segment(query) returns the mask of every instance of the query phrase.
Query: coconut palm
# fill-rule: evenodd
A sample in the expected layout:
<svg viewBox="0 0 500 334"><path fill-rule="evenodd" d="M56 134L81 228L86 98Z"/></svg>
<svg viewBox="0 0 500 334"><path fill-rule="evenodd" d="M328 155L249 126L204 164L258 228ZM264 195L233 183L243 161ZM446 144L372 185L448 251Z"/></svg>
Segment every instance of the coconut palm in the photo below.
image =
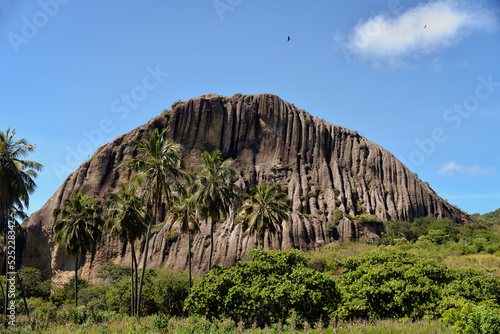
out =
<svg viewBox="0 0 500 334"><path fill-rule="evenodd" d="M173 221L170 231L171 234L177 224L181 234L188 233L188 256L189 278L189 295L191 290L191 283L192 269L191 262L192 254L191 250L192 242L192 236L200 231L199 222L199 216L192 193L186 192L177 194L174 198L173 204L170 210L171 211L170 216Z"/></svg>
<svg viewBox="0 0 500 334"><path fill-rule="evenodd" d="M281 230L282 221L290 219L288 213L290 209L287 203L286 195L282 193L278 185L270 185L267 183L252 186L253 195L244 195L245 200L239 211L240 216L235 223L242 223L243 230L250 228L249 233L251 235L257 234L257 241L263 244L266 231L269 231L271 237Z"/></svg>
<svg viewBox="0 0 500 334"><path fill-rule="evenodd" d="M146 134L143 139L134 141L134 143L139 151L139 157L129 159L123 162L122 167L128 167L138 171L145 179L145 185L148 201L148 207L153 213L150 220L146 234L145 245L145 249L137 302L137 310L136 315L139 315L140 304L144 279L147 263L150 234L153 223L160 219L160 211L163 195L167 203L170 203L173 191L182 187L180 181L186 177L185 168L185 163L180 157L181 145L169 139L165 139L165 129L160 132L157 128L150 134Z"/></svg>
<svg viewBox="0 0 500 334"><path fill-rule="evenodd" d="M33 151L36 145L27 143L26 139L14 140L15 133L15 129L11 131L10 127L6 132L0 131L0 207L1 211L0 213L1 223L6 224L6 218L9 216L8 211L16 206L20 211L24 207L29 208L29 195L35 190L36 185L33 179L37 176L37 172L44 168L41 164L36 162L21 159Z"/></svg>
<svg viewBox="0 0 500 334"><path fill-rule="evenodd" d="M102 237L102 232L99 228L104 222L99 216L102 210L100 206L100 200L97 198L90 198L88 194L76 193L70 198L63 200L63 207L54 209L53 216L57 219L58 216L62 217L53 224L52 229L55 234L55 240L60 249L64 249L67 254L75 256L75 308L78 304L77 292L78 288L78 260L79 256L84 255L89 251L95 247Z"/></svg>
<svg viewBox="0 0 500 334"><path fill-rule="evenodd" d="M200 213L200 218L206 220L210 220L210 242L209 271L212 266L214 226L225 219L229 213L232 206L239 196L239 189L234 182L236 178L236 171L231 167L232 159L223 160L221 152L217 150L211 154L207 152L203 152L201 156L203 164L197 167L198 176L195 188L195 201Z"/></svg>
<svg viewBox="0 0 500 334"><path fill-rule="evenodd" d="M146 221L148 220L145 199L146 198L138 196L138 188L137 183L132 180L126 184L122 183L119 184L121 190L117 193L109 194L106 203L107 211L109 218L104 227L111 232L112 237L119 238L121 242L130 244L132 256L131 263L131 316L135 315L136 311L137 291L137 262L134 245L135 241L144 235L147 230L147 226ZM135 283L134 280L134 272L135 274Z"/></svg>
<svg viewBox="0 0 500 334"><path fill-rule="evenodd" d="M9 128L6 132L0 131L0 229L5 231L4 240L6 247L7 243L8 225L9 210L22 211L23 207L29 208L29 195L35 190L36 185L33 179L37 176L37 172L43 168L42 164L28 160L23 160L23 158L33 151L36 146L35 144L29 144L26 139L15 140L14 138L16 131ZM8 294L5 294L4 313L7 314ZM7 265L8 261L5 257L5 266L7 273ZM5 256L9 253L5 250Z"/></svg>

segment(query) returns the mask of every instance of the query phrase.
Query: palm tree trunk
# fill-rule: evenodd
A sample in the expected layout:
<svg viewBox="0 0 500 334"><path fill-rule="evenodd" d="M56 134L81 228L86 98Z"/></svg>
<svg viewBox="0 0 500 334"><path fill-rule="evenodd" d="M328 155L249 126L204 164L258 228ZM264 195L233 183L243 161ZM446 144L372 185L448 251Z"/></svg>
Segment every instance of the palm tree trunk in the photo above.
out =
<svg viewBox="0 0 500 334"><path fill-rule="evenodd" d="M78 253L76 254L75 265L75 292L74 290L75 296L75 309L78 305L78 298L77 294L78 288L77 290L78 282L78 278L77 274L78 270Z"/></svg>
<svg viewBox="0 0 500 334"><path fill-rule="evenodd" d="M29 311L26 299L26 296L23 284L20 276L18 272L19 271L16 271L16 275L19 281L20 287L21 287L21 291L24 303L28 318L29 318Z"/></svg>
<svg viewBox="0 0 500 334"><path fill-rule="evenodd" d="M189 237L188 244L188 257L189 275L188 293L188 297L190 295L191 291L191 281L192 273L191 256L192 258L191 249L191 231L189 231L188 234L188 239Z"/></svg>
<svg viewBox="0 0 500 334"><path fill-rule="evenodd" d="M209 264L209 271L211 270L212 266L213 247L213 243L214 223L212 218L210 218L211 223L210 224L210 247Z"/></svg>
<svg viewBox="0 0 500 334"><path fill-rule="evenodd" d="M132 306L131 316L134 316L136 312L137 306L137 277L137 262L135 252L134 242L130 240L132 256L132 261L131 268L132 266L131 279L132 283L131 284L131 308ZM135 283L134 280L134 272L135 274Z"/></svg>
<svg viewBox="0 0 500 334"><path fill-rule="evenodd" d="M5 225L4 238L5 252L4 261L5 273L7 279L7 274L8 252L7 240L8 230L8 220L6 214L6 207L5 203L2 203L1 210L1 223L2 221ZM6 289L4 297L4 311L5 319L7 319L7 315L8 293L8 284L6 280Z"/></svg>
<svg viewBox="0 0 500 334"><path fill-rule="evenodd" d="M131 281L131 316L134 316L134 266L133 257L131 260L131 277L130 275ZM133 246L131 246L132 248L132 252L133 250Z"/></svg>
<svg viewBox="0 0 500 334"><path fill-rule="evenodd" d="M7 253L8 255L7 248L7 239L8 227L9 223L7 217L5 213L5 205L2 205L2 220L5 224L5 232L4 236L5 252L4 256L5 272L5 278L7 278ZM7 297L9 288L8 289L8 284L6 280L5 282L5 288L4 305L3 309L4 311L5 319L7 319L7 305L9 301Z"/></svg>
<svg viewBox="0 0 500 334"><path fill-rule="evenodd" d="M162 197L158 196L157 197L159 198L155 199L155 205L154 203L153 211L154 213L149 223L147 232L146 236L144 256L140 282L139 286L139 290L137 302L137 311L136 316L139 316L140 310L140 304L142 291L144 280L145 271L146 271L149 243L151 228L154 221L156 221L156 217L159 210L159 203Z"/></svg>
<svg viewBox="0 0 500 334"><path fill-rule="evenodd" d="M133 252L133 258L135 270L135 285L134 283L135 288L134 307L134 315L136 315L137 306L138 300L138 265L135 253L135 249Z"/></svg>

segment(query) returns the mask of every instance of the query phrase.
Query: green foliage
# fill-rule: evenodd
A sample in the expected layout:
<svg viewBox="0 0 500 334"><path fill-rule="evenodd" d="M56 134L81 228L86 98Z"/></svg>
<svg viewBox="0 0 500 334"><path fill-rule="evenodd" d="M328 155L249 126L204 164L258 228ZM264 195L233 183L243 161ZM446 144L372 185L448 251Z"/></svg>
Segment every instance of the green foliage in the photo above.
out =
<svg viewBox="0 0 500 334"><path fill-rule="evenodd" d="M72 276L69 282L65 283L62 288L59 289L55 292L49 296L49 300L58 307L63 304L67 304L74 303L74 296L75 276ZM89 285L88 281L78 276L78 281L79 293L83 289L87 288Z"/></svg>
<svg viewBox="0 0 500 334"><path fill-rule="evenodd" d="M317 197L319 192L318 191L317 189L314 189L308 192L308 196L309 198L316 197Z"/></svg>
<svg viewBox="0 0 500 334"><path fill-rule="evenodd" d="M382 224L383 223L381 219L373 215L361 214L363 215L359 215L356 219L359 223L370 225Z"/></svg>
<svg viewBox="0 0 500 334"><path fill-rule="evenodd" d="M477 304L484 301L489 301L495 303L497 306L500 305L500 279L498 276L494 276L487 272L474 270L470 268L462 268L454 271L454 280L449 284L448 289L450 295L452 295L454 300L462 299L468 302L472 302Z"/></svg>
<svg viewBox="0 0 500 334"><path fill-rule="evenodd" d="M343 217L343 214L341 210L340 209L336 209L334 210L333 219L333 223L336 225L338 225L340 221Z"/></svg>
<svg viewBox="0 0 500 334"><path fill-rule="evenodd" d="M154 303L156 311L149 313L162 313L169 316L179 316L183 315L184 301L188 295L188 286L189 282L187 273L177 270L169 268L164 268L156 270L156 274L153 278L150 285L146 287L146 294L151 298Z"/></svg>
<svg viewBox="0 0 500 334"><path fill-rule="evenodd" d="M235 267L229 269L219 265L211 269L193 289L191 296L186 300L186 308L190 310L195 314L206 316L210 319L227 317L235 321L241 320L248 324L257 321L259 325L275 323L288 317L293 309L301 318L313 323L317 322L321 317L326 319L337 306L340 296L334 280L305 266L308 260L307 256L297 250L275 251L265 251L260 249L250 251L249 256L253 260L249 262L239 262Z"/></svg>
<svg viewBox="0 0 500 334"><path fill-rule="evenodd" d="M483 304L478 306L466 303L458 307L450 309L443 314L442 320L446 325L451 325L457 334L495 334L500 333L500 308L491 305Z"/></svg>
<svg viewBox="0 0 500 334"><path fill-rule="evenodd" d="M500 224L500 209L497 209L497 210L490 212L480 216L482 218L488 222L491 223L496 224Z"/></svg>
<svg viewBox="0 0 500 334"><path fill-rule="evenodd" d="M232 96L234 97L240 97L243 95L241 93L237 93Z"/></svg>
<svg viewBox="0 0 500 334"><path fill-rule="evenodd" d="M179 316L183 315L184 301L188 294L188 277L186 273L169 268L155 269L146 269L145 277L142 311L143 314L149 314L162 313L168 316ZM130 277L125 276L118 279L105 289L101 295L101 301L104 301L108 310L124 314L130 314L130 301L131 297L130 286Z"/></svg>
<svg viewBox="0 0 500 334"><path fill-rule="evenodd" d="M44 281L41 274L40 270L35 268L27 267L22 267L18 272L22 282L26 298L33 297L41 297L47 299L50 295L52 282L49 280ZM18 286L18 291L22 291L19 289L22 287Z"/></svg>
<svg viewBox="0 0 500 334"><path fill-rule="evenodd" d="M127 266L123 266L110 262L109 262L100 267L98 271L97 278L109 279L110 280L114 282L123 278L129 278L131 269Z"/></svg>
<svg viewBox="0 0 500 334"><path fill-rule="evenodd" d="M358 257L349 258L339 262L338 266L343 269L342 273L338 281L344 300L335 315L341 319L352 319L356 318L369 319L406 318L413 319L425 317L434 318L436 314L436 306L441 299L444 285L451 279L451 273L445 266L432 261L426 260L412 254L396 251L366 253Z"/></svg>
<svg viewBox="0 0 500 334"><path fill-rule="evenodd" d="M461 232L460 229L456 223L449 219L436 219L432 217L417 218L412 222L406 222L402 221L394 222L386 222L387 239L386 243L390 244L393 238L402 237L411 242L415 242L421 237L427 236L423 240L430 240L431 242L442 243L448 241L457 241Z"/></svg>
<svg viewBox="0 0 500 334"><path fill-rule="evenodd" d="M290 209L287 203L286 193L281 192L281 187L276 184L271 185L267 183L262 183L252 187L252 195L244 194L244 201L238 212L238 217L234 223L242 223L243 230L249 229L249 234L252 235L256 234L259 242L263 243L266 232L269 232L268 236L273 237L279 231L281 231L281 226L282 222L289 219L289 213Z"/></svg>
<svg viewBox="0 0 500 334"><path fill-rule="evenodd" d="M311 123L311 118L310 116L306 116L305 119L306 126L307 126L309 127Z"/></svg>

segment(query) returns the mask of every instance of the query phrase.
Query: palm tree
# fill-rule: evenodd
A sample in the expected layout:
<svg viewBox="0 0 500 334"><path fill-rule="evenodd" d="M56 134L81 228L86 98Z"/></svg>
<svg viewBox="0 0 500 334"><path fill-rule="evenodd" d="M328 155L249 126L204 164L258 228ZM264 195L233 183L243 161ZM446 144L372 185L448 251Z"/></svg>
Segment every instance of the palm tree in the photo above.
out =
<svg viewBox="0 0 500 334"><path fill-rule="evenodd" d="M278 185L269 185L267 182L262 184L253 186L253 195L244 194L245 200L239 211L241 217L235 221L237 223L242 222L243 230L250 228L249 235L257 234L257 240L263 244L266 231L269 231L272 237L277 231L281 231L281 227L282 221L290 219L288 213L290 209L287 203L286 195L282 193Z"/></svg>
<svg viewBox="0 0 500 334"><path fill-rule="evenodd" d="M126 160L122 163L122 167L129 167L139 172L146 180L145 186L148 198L148 208L152 209L152 215L147 230L145 244L145 252L144 256L138 295L136 315L139 315L140 304L145 271L146 271L151 226L159 219L162 197L165 196L166 203L170 203L173 190L181 188L180 180L186 177L185 168L185 163L179 156L181 148L180 144L174 142L173 140L165 139L165 129L160 132L156 128L152 134L146 134L141 141L133 141L140 153L139 157Z"/></svg>
<svg viewBox="0 0 500 334"><path fill-rule="evenodd" d="M23 160L24 157L33 151L36 146L35 144L28 144L27 140L23 138L19 140L14 139L16 131L9 128L6 132L0 131L0 229L5 230L4 241L7 247L8 219L10 210L22 211L23 206L29 208L29 195L35 190L36 185L33 179L37 176L37 172L42 170L43 166L39 163L28 160ZM8 295L6 292L5 297L4 310L5 316L7 313ZM8 252L5 250L5 267L7 273L7 261Z"/></svg>
<svg viewBox="0 0 500 334"><path fill-rule="evenodd" d="M131 265L131 315L134 316L136 312L137 288L137 262L134 245L135 241L144 235L147 229L146 220L148 219L145 204L145 197L138 197L138 188L136 182L133 179L126 184L120 183L119 185L121 189L119 193L115 193L109 194L106 203L107 211L109 218L104 227L111 232L112 237L118 237L122 243L129 242L131 249L132 256ZM134 271L135 273L135 284L134 281Z"/></svg>
<svg viewBox="0 0 500 334"><path fill-rule="evenodd" d="M36 185L33 179L37 176L37 171L41 171L43 167L40 163L21 159L33 151L36 145L27 143L26 139L14 140L15 133L15 129L11 131L10 127L6 132L0 131L0 213L1 223L6 224L6 220L9 215L7 212L15 206L20 209L29 207L29 195L35 190Z"/></svg>
<svg viewBox="0 0 500 334"><path fill-rule="evenodd" d="M189 278L189 283L188 292L190 296L192 269L191 262L192 254L191 250L192 242L192 235L200 231L199 222L199 216L195 204L194 198L192 194L185 192L183 193L179 193L174 198L173 204L171 207L171 211L170 216L174 223L169 231L172 233L175 225L179 225L179 230L181 234L188 233L188 256Z"/></svg>
<svg viewBox="0 0 500 334"><path fill-rule="evenodd" d="M231 167L232 159L223 160L221 152L217 150L211 154L207 152L202 152L201 157L204 163L197 167L198 177L195 189L195 200L200 212L200 218L206 220L210 219L210 244L209 271L212 266L214 226L225 219L229 213L233 203L235 202L239 195L239 189L234 182L236 178L236 171Z"/></svg>
<svg viewBox="0 0 500 334"><path fill-rule="evenodd" d="M100 200L97 198L90 198L88 194L76 193L69 199L65 199L63 207L54 209L53 215L56 219L59 215L62 217L53 224L52 229L55 234L55 241L58 243L59 249L63 248L67 254L75 256L75 308L78 304L77 292L78 286L78 256L86 254L89 250L93 249L100 240L102 236L102 232L99 228L104 222L99 216L102 210L100 206Z"/></svg>

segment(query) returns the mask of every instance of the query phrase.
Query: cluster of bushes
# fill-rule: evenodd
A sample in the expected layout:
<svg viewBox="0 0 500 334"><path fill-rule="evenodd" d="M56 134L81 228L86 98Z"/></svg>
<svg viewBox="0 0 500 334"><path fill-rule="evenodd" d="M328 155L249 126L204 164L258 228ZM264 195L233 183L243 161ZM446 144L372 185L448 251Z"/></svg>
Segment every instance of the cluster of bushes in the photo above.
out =
<svg viewBox="0 0 500 334"><path fill-rule="evenodd" d="M192 293L186 301L186 308L194 314L219 319L228 318L236 322L241 321L247 326L256 323L260 326L281 322L291 317L295 318L300 323L306 321L312 324L316 323L321 319L329 319L330 313L334 311L340 301L340 293L333 278L306 267L308 256L297 250L275 251L265 251L261 248L250 252L249 257L253 260L248 262L239 262L234 268L226 268L222 266L214 266L193 289Z"/></svg>
<svg viewBox="0 0 500 334"><path fill-rule="evenodd" d="M457 251L465 245L472 246L480 238L486 239L485 245L499 238L496 227L477 220L475 224L456 225L449 221L427 218L416 220L415 225L403 223L387 223L387 238L378 246L356 243L345 243L325 247L321 252L306 254L297 250L275 251L254 250L249 253L250 262L239 262L234 268L216 266L196 282L189 297L187 273L167 268L146 271L143 297L144 313L150 319L149 328L167 328L174 326L173 316L186 321L186 326L203 327L211 332L234 331L238 328L273 326L283 329L317 327L334 323L357 320L394 319L416 320L421 319L439 319L458 333L500 333L500 278L491 270L476 270L469 268L451 268L441 262L413 254L429 245ZM51 281L43 281L39 270L25 267L19 271L34 319L59 323L99 323L127 316L130 312L130 268L109 263L100 268L98 277L103 283L97 286L79 278L79 300L83 306L73 309L74 278L51 294ZM23 311L23 303L19 298L18 307ZM487 253L484 247L480 252Z"/></svg>
<svg viewBox="0 0 500 334"><path fill-rule="evenodd" d="M466 255L471 254L477 254L483 252L489 254L500 254L500 225L494 225L478 217L476 217L474 222L459 225L449 219L435 219L430 217L416 219L412 222L406 222L402 221L385 223L386 235L381 241L383 245L395 245L403 243L419 243L417 244L431 243L439 245L444 245L458 251L462 254Z"/></svg>

